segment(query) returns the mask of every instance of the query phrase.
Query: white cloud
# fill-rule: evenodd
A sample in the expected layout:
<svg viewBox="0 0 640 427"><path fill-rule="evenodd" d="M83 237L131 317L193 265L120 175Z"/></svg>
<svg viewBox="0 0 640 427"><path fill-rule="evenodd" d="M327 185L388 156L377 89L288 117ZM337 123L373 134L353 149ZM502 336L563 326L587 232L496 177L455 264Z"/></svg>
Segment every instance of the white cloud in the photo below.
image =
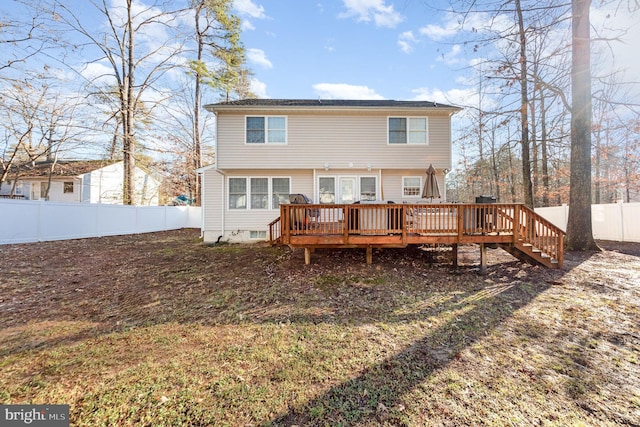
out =
<svg viewBox="0 0 640 427"><path fill-rule="evenodd" d="M265 14L265 10L263 6L255 4L252 0L234 0L233 6L238 15L241 17L241 29L244 31L251 31L256 29L252 22L252 19L266 19L267 15Z"/></svg>
<svg viewBox="0 0 640 427"><path fill-rule="evenodd" d="M255 30L255 26L248 20L244 19L246 20L242 20L241 25L241 30L244 31L251 31Z"/></svg>
<svg viewBox="0 0 640 427"><path fill-rule="evenodd" d="M339 15L339 18L350 18L355 17L357 21L369 22L373 21L376 26L383 27L393 28L403 21L404 17L394 10L393 5L386 5L384 0L343 0L344 5L347 10Z"/></svg>
<svg viewBox="0 0 640 427"><path fill-rule="evenodd" d="M513 25L513 21L507 16L503 14L494 17L484 12L473 12L466 15L464 20L461 20L460 15L452 12L446 12L442 25L429 24L419 30L419 33L426 36L435 41L440 41L454 36L463 31L471 31L484 33L490 30L497 33L501 33L505 31Z"/></svg>
<svg viewBox="0 0 640 427"><path fill-rule="evenodd" d="M85 64L83 68L79 72L85 79L95 85L110 85L115 84L114 70L110 66L97 62Z"/></svg>
<svg viewBox="0 0 640 427"><path fill-rule="evenodd" d="M420 34L426 35L433 40L438 41L445 39L454 35L459 31L459 27L455 26L446 26L448 25L443 26L430 24L419 30Z"/></svg>
<svg viewBox="0 0 640 427"><path fill-rule="evenodd" d="M448 65L454 65L459 64L465 61L464 59L460 58L461 46L457 44L452 46L450 51L441 55L438 59L438 61L442 61Z"/></svg>
<svg viewBox="0 0 640 427"><path fill-rule="evenodd" d="M398 44L404 53L410 53L413 49L413 45L417 40L414 35L412 31L407 31L400 34L398 38Z"/></svg>
<svg viewBox="0 0 640 427"><path fill-rule="evenodd" d="M251 0L234 0L234 8L239 14L253 18L260 19L265 19L266 17L265 11L263 6L257 5Z"/></svg>
<svg viewBox="0 0 640 427"><path fill-rule="evenodd" d="M266 90L266 84L254 78L255 79L251 79L250 84L250 91L255 94L258 98L268 98Z"/></svg>
<svg viewBox="0 0 640 427"><path fill-rule="evenodd" d="M264 68L271 69L273 65L266 56L265 52L260 49L251 48L246 50L247 57L249 61Z"/></svg>
<svg viewBox="0 0 640 427"><path fill-rule="evenodd" d="M320 83L313 85L313 87L319 97L326 99L357 99L361 100L366 99L383 99L385 98L378 94L374 90L364 86L339 83L338 84L332 83Z"/></svg>
<svg viewBox="0 0 640 427"><path fill-rule="evenodd" d="M336 50L334 46L335 42L335 39L333 38L329 38L326 42L324 48L326 50L329 52L333 52Z"/></svg>
<svg viewBox="0 0 640 427"><path fill-rule="evenodd" d="M412 100L421 101L432 101L438 103L460 106L470 105L470 102L475 102L477 106L477 99L478 95L476 90L472 89L452 89L448 91L444 91L440 89L432 89L425 87L412 90L415 96Z"/></svg>

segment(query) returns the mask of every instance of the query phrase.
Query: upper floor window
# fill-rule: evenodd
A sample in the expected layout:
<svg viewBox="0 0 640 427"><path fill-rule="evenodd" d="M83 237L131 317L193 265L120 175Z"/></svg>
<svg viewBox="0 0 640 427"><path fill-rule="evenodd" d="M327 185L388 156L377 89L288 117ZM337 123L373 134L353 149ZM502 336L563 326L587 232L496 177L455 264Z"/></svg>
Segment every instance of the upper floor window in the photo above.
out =
<svg viewBox="0 0 640 427"><path fill-rule="evenodd" d="M389 131L388 140L389 144L428 144L428 126L426 117L389 117L388 127Z"/></svg>
<svg viewBox="0 0 640 427"><path fill-rule="evenodd" d="M287 121L285 116L248 116L246 119L246 143L262 143L285 144L287 141L286 135Z"/></svg>

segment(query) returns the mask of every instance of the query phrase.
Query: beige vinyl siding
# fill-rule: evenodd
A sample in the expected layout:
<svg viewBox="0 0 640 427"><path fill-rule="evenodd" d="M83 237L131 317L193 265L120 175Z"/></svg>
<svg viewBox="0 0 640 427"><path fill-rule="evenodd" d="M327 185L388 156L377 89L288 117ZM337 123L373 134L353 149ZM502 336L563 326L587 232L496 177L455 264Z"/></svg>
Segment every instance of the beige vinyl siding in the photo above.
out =
<svg viewBox="0 0 640 427"><path fill-rule="evenodd" d="M419 197L404 197L402 190L402 181L403 177L421 177L421 191L423 187L426 179L426 168L421 169L393 170L387 170L382 172L382 178L384 197L384 201L393 201L397 203L405 202L410 203L430 203L432 199L423 199ZM437 175L437 179L442 199L433 199L434 204L445 200L445 196L444 175Z"/></svg>
<svg viewBox="0 0 640 427"><path fill-rule="evenodd" d="M205 243L215 242L222 233L222 222L223 216L221 208L224 177L212 168L205 171L203 175L203 193L202 197L203 213L203 223L202 228L203 239Z"/></svg>
<svg viewBox="0 0 640 427"><path fill-rule="evenodd" d="M352 114L345 113L320 114L316 112L287 114L287 144L245 144L245 113L218 113L218 167L224 170L241 168L246 169L294 169L298 168L321 169L327 164L334 169L350 168L363 169L369 166L374 169L391 169L422 168L432 164L437 168L451 168L450 127L450 117L447 112L437 114L412 111L405 114L393 111ZM427 116L428 120L429 145L388 144L388 117L405 117ZM265 111L265 115L274 114Z"/></svg>

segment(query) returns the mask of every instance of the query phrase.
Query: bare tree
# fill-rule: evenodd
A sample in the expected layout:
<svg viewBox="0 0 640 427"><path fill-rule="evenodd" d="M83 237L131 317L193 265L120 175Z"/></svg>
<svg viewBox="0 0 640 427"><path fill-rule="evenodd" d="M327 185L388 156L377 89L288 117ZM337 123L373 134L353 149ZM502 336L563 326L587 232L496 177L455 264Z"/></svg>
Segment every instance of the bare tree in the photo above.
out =
<svg viewBox="0 0 640 427"><path fill-rule="evenodd" d="M122 149L124 168L123 204L134 204L134 179L137 143L136 134L136 124L140 119L140 109L145 93L154 89L154 85L172 66L173 56L182 50L183 44L179 38L168 36L164 39L156 38L150 41L147 33L153 30L174 31L177 17L182 10L171 10L168 2L149 5L134 4L132 0L125 0L124 5L111 7L106 0L93 0L89 2L105 20L108 28L103 34L89 26L64 2L56 0L55 7L56 18L85 38L90 45L97 49L101 54L94 62L106 61L110 68L108 75L114 83L105 87L115 88L118 104L117 114L121 129ZM147 42L141 50L137 40L146 37Z"/></svg>
<svg viewBox="0 0 640 427"><path fill-rule="evenodd" d="M0 165L2 169L0 176L0 186L8 179L10 172L17 178L26 169L39 161L49 161L53 169L60 153L74 148L82 129L75 126L74 121L75 112L80 100L66 97L59 91L49 86L45 77L41 76L34 84L27 79L13 83L10 90L3 98L4 103L2 111L2 126L7 136L0 158ZM49 185L43 195L48 196Z"/></svg>
<svg viewBox="0 0 640 427"><path fill-rule="evenodd" d="M41 10L35 9L33 16L27 16L20 20L12 19L5 15L0 18L0 49L4 52L0 57L0 73L17 65L26 63L29 59L38 55L42 50L45 44L40 38L40 31L42 23ZM21 7L20 2L13 1L13 7Z"/></svg>

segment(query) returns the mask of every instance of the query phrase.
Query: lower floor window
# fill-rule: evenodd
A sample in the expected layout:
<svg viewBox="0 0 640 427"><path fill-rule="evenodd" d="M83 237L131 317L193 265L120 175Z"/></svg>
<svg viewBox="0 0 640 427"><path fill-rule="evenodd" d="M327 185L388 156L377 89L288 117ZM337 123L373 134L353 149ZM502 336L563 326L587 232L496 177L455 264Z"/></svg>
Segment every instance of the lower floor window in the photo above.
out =
<svg viewBox="0 0 640 427"><path fill-rule="evenodd" d="M63 194L64 193L73 193L74 191L74 184L71 180L71 182L64 182Z"/></svg>
<svg viewBox="0 0 640 427"><path fill-rule="evenodd" d="M266 231L262 230L263 231L256 231L252 230L251 232L250 230L250 239L266 239Z"/></svg>
<svg viewBox="0 0 640 427"><path fill-rule="evenodd" d="M421 177L403 177L403 184L402 193L404 197L419 197L421 193Z"/></svg>
<svg viewBox="0 0 640 427"><path fill-rule="evenodd" d="M290 178L286 178L276 177L272 178L262 177L230 177L228 181L228 205L229 209L278 209L280 204L288 201L290 190Z"/></svg>
<svg viewBox="0 0 640 427"><path fill-rule="evenodd" d="M324 176L318 178L318 188L319 202L323 204L346 203L352 203L356 201L374 201L379 200L377 190L377 178L374 176L352 176Z"/></svg>

